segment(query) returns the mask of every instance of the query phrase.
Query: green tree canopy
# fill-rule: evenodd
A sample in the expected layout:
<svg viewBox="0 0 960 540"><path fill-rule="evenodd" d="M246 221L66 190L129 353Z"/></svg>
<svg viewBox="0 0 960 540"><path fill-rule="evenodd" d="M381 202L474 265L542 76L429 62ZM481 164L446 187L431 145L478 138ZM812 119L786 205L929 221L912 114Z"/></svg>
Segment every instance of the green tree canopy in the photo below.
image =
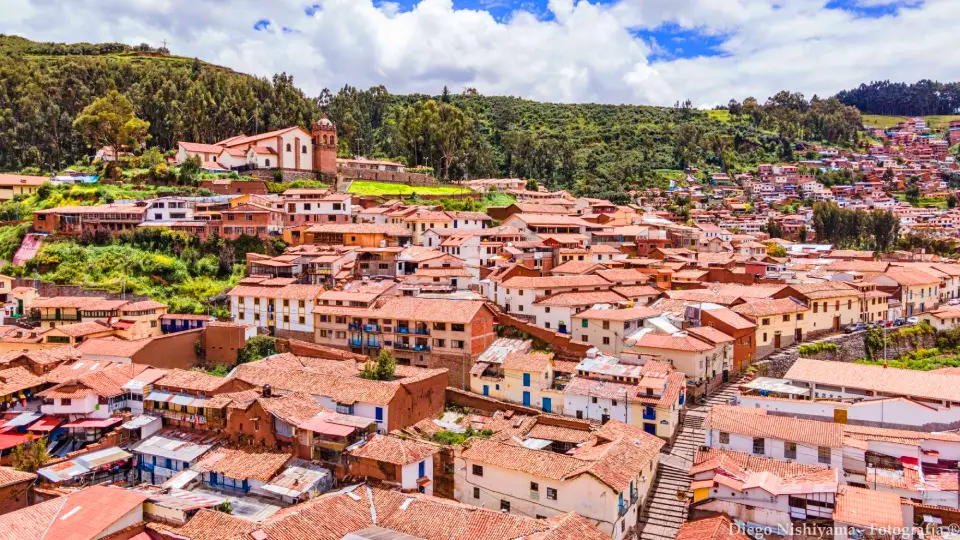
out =
<svg viewBox="0 0 960 540"><path fill-rule="evenodd" d="M95 100L82 111L73 122L73 128L80 133L89 146L112 146L118 153L122 147L136 148L148 139L149 122L136 117L132 102L116 90L112 90L104 96Z"/></svg>

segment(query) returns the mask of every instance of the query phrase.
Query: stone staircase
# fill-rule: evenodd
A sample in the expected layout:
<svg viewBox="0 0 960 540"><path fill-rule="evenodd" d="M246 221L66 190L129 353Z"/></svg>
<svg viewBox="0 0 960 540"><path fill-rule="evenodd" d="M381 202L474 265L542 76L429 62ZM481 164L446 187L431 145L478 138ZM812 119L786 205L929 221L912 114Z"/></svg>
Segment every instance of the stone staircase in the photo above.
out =
<svg viewBox="0 0 960 540"><path fill-rule="evenodd" d="M687 520L688 510L688 500L692 496L688 471L692 464L697 449L704 444L704 436L703 423L711 407L717 404L726 404L738 395L738 382L722 385L701 404L687 409L682 414L680 431L673 443L663 448L652 487L641 513L637 528L639 540L673 540L683 523Z"/></svg>

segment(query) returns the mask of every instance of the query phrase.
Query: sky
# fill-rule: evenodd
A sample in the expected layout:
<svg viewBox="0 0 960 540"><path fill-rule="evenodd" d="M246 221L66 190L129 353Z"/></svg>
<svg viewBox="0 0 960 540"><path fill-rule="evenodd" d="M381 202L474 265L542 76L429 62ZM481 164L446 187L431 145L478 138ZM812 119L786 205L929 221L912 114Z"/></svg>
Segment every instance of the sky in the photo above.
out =
<svg viewBox="0 0 960 540"><path fill-rule="evenodd" d="M782 89L823 96L875 80L913 82L922 79L960 81L960 56L955 49L956 21L960 20L960 0L65 0L0 0L0 33L20 35L38 41L166 44L173 52L261 76L287 71L309 96L348 84L362 88L382 84L392 93L439 93L445 84L454 93L471 87L486 95L509 95L544 101L670 105L690 98L696 106L708 107L751 96L762 100Z"/></svg>

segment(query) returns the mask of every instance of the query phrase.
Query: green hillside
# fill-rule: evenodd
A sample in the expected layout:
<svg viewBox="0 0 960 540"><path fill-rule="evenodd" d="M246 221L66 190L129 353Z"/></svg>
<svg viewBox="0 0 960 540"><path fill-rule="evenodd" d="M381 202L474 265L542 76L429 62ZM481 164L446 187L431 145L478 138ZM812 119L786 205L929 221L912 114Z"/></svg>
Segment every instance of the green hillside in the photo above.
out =
<svg viewBox="0 0 960 540"><path fill-rule="evenodd" d="M895 127L898 123L908 119L908 117L898 116L876 115L863 114L863 120L864 126L886 128ZM955 120L960 120L960 115L932 115L920 117L927 123L927 126L936 131L942 131L947 129L949 122Z"/></svg>
<svg viewBox="0 0 960 540"><path fill-rule="evenodd" d="M834 100L807 101L801 95L781 92L762 105L748 99L735 110L702 111L680 103L673 107L542 103L515 97L483 96L468 90L462 94L392 95L383 86L362 90L348 86L313 97L305 95L286 74L257 78L144 45L36 43L20 37L0 36L0 108L0 170L20 170L30 167L46 172L83 164L94 152L73 128L73 120L88 105L116 88L132 103L137 117L149 123L149 145L168 152L181 140L212 143L237 134L262 132L292 125L307 127L325 112L338 124L340 156L356 155L401 160L411 167L431 169L442 179L512 176L537 179L546 186L626 202L628 190L648 186L665 187L689 165L708 171L738 172L764 162L793 158L794 144L806 140L853 144L860 124L859 112Z"/></svg>

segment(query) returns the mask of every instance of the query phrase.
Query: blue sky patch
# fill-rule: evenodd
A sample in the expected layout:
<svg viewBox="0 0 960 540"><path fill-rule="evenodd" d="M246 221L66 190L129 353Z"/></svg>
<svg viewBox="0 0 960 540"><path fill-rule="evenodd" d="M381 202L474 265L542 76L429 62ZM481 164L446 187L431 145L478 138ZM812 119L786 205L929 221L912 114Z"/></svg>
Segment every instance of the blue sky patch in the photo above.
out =
<svg viewBox="0 0 960 540"><path fill-rule="evenodd" d="M316 12L320 11L321 7L319 4L314 4L310 6L309 6L304 9L305 14L312 17Z"/></svg>
<svg viewBox="0 0 960 540"><path fill-rule="evenodd" d="M266 19L259 19L253 26L254 30L259 31L263 31L269 29L270 25L270 21Z"/></svg>
<svg viewBox="0 0 960 540"><path fill-rule="evenodd" d="M826 3L825 8L846 11L863 18L878 18L895 15L903 9L908 9L921 7L925 0L889 0L889 2L883 3L877 0L867 2L862 0L830 0Z"/></svg>
<svg viewBox="0 0 960 540"><path fill-rule="evenodd" d="M704 34L694 29L682 28L673 23L666 23L654 29L633 30L633 35L644 40L652 49L649 61L667 61L682 58L688 58L720 56L724 54L720 49L726 37L722 35L712 35Z"/></svg>

